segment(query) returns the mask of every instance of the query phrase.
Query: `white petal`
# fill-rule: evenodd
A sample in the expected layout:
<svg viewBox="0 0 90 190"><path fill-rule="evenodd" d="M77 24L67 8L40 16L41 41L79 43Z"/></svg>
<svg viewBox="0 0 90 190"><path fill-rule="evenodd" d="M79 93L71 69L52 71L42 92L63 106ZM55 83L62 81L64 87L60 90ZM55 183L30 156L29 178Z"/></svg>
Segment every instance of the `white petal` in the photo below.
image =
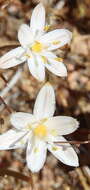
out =
<svg viewBox="0 0 90 190"><path fill-rule="evenodd" d="M21 47L17 47L19 48L16 48L10 51L4 55L0 58L0 68L3 69L7 69L15 66L20 64L26 60L26 57L24 56L25 50Z"/></svg>
<svg viewBox="0 0 90 190"><path fill-rule="evenodd" d="M55 131L51 131L51 135L49 132L48 135L45 140L47 140L45 141L49 143L47 144L49 144L56 142L60 142L58 141L62 139L59 139L62 137L58 135L59 136L53 135L52 136L52 132L56 132Z"/></svg>
<svg viewBox="0 0 90 190"><path fill-rule="evenodd" d="M65 66L62 62L58 61L55 60L54 56L53 54L53 58L50 58L50 55L47 55L46 59L47 57L47 62L45 64L46 68L54 74L58 76L65 77L67 76L67 70Z"/></svg>
<svg viewBox="0 0 90 190"><path fill-rule="evenodd" d="M45 118L52 116L53 116L53 115L55 111L55 94L53 88L50 84L51 83L46 83L42 88L39 93L36 99L36 101L34 107L34 115L38 118L40 119Z"/></svg>
<svg viewBox="0 0 90 190"><path fill-rule="evenodd" d="M61 144L60 146L55 144L48 144L48 148L51 153L58 159L65 164L68 165L72 166L77 167L79 166L78 157L76 153L72 147L69 143L65 144ZM60 137L59 142L61 140L62 141L66 141L66 139L62 137Z"/></svg>
<svg viewBox="0 0 90 190"><path fill-rule="evenodd" d="M33 41L33 35L31 31L29 26L25 24L22 24L19 29L18 33L18 37L19 41L24 48L28 46L30 46L30 45Z"/></svg>
<svg viewBox="0 0 90 190"><path fill-rule="evenodd" d="M49 32L43 35L40 39L41 42L48 45L48 50L53 50L63 46L68 43L69 43L72 37L72 35L70 31L65 29L56 29L56 30Z"/></svg>
<svg viewBox="0 0 90 190"><path fill-rule="evenodd" d="M77 130L77 129L79 125L78 121L75 119L71 117L65 116L58 116L50 118L45 122L46 127L47 125L50 133L52 130L56 130L58 136L59 135L66 135L72 133Z"/></svg>
<svg viewBox="0 0 90 190"><path fill-rule="evenodd" d="M30 143L28 143L27 152L26 158L28 167L32 172L37 172L42 168L44 164L46 159L47 147L45 142L38 139L33 145Z"/></svg>
<svg viewBox="0 0 90 190"><path fill-rule="evenodd" d="M6 150L18 148L24 148L25 145L28 137L25 132L21 132L14 130L10 129L12 130L9 130L3 134L1 135L0 136L0 150Z"/></svg>
<svg viewBox="0 0 90 190"><path fill-rule="evenodd" d="M11 116L10 120L12 125L16 128L20 130L26 130L24 131L28 130L28 125L29 125L37 120L35 118L32 114L22 112L19 112L11 114Z"/></svg>
<svg viewBox="0 0 90 190"><path fill-rule="evenodd" d="M45 77L45 68L43 62L43 61L39 55L32 55L30 59L28 59L28 63L29 69L31 73L36 79L40 81L44 81Z"/></svg>
<svg viewBox="0 0 90 190"><path fill-rule="evenodd" d="M52 53L51 51L43 51L42 54L42 56L46 57L48 59L54 59L58 57L54 54L56 53Z"/></svg>
<svg viewBox="0 0 90 190"><path fill-rule="evenodd" d="M30 28L34 34L38 34L39 31L43 31L44 30L45 22L45 10L42 4L41 3L37 5L33 11L31 18L30 27Z"/></svg>

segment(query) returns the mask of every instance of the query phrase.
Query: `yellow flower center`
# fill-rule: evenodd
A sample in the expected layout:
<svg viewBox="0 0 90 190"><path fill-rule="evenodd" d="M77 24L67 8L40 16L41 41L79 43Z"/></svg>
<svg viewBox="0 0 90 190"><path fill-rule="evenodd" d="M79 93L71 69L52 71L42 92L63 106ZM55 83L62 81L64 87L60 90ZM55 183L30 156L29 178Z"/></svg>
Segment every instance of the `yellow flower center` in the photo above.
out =
<svg viewBox="0 0 90 190"><path fill-rule="evenodd" d="M37 53L41 52L43 48L43 45L39 42L35 42L32 47L32 51L33 51Z"/></svg>
<svg viewBox="0 0 90 190"><path fill-rule="evenodd" d="M41 138L46 137L47 133L47 131L46 126L42 125L38 125L34 130L34 134L39 137Z"/></svg>

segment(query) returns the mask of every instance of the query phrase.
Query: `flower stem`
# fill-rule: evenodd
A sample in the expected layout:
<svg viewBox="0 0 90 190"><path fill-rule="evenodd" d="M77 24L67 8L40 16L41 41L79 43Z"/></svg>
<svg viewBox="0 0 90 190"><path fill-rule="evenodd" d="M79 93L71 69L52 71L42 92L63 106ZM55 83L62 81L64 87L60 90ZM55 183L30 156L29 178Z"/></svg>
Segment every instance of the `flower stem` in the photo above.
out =
<svg viewBox="0 0 90 190"><path fill-rule="evenodd" d="M0 45L0 49L9 48L18 47L20 44L21 43L15 42L10 43L12 42L8 42L8 43L1 46Z"/></svg>
<svg viewBox="0 0 90 190"><path fill-rule="evenodd" d="M4 99L0 96L0 99L5 106L7 110L10 114L13 112L11 108L5 103Z"/></svg>
<svg viewBox="0 0 90 190"><path fill-rule="evenodd" d="M85 140L87 141L59 141L54 143L59 144L68 144L66 143L75 144L86 144L90 143L90 140Z"/></svg>
<svg viewBox="0 0 90 190"><path fill-rule="evenodd" d="M3 74L0 73L0 77L2 78L6 85L7 85L8 81L6 79L3 75Z"/></svg>

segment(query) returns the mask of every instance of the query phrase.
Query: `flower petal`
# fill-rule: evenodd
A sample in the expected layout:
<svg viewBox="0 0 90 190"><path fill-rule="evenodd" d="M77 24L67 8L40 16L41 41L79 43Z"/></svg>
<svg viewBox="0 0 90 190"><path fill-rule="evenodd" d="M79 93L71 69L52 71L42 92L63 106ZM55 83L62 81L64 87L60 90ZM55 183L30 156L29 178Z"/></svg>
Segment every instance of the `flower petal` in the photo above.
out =
<svg viewBox="0 0 90 190"><path fill-rule="evenodd" d="M32 13L30 24L30 28L34 34L38 34L39 30L40 32L44 30L45 22L45 10L42 4L41 3L37 5L34 9Z"/></svg>
<svg viewBox="0 0 90 190"><path fill-rule="evenodd" d="M39 55L31 55L31 58L28 59L28 63L29 69L31 73L37 80L42 81L45 79L45 68L43 62L43 61Z"/></svg>
<svg viewBox="0 0 90 190"><path fill-rule="evenodd" d="M49 132L51 135L52 130L56 130L58 136L59 135L66 135L72 133L77 130L77 129L79 125L78 121L75 119L71 117L65 116L55 116L57 117L52 117L48 119L45 123L46 126L48 126Z"/></svg>
<svg viewBox="0 0 90 190"><path fill-rule="evenodd" d="M33 35L31 31L29 26L26 24L22 24L19 29L18 34L18 38L20 43L24 48L28 46L30 46L30 45L33 41Z"/></svg>
<svg viewBox="0 0 90 190"><path fill-rule="evenodd" d="M51 51L43 51L42 54L42 56L47 58L48 59L54 59L58 57L54 54L56 53L52 53Z"/></svg>
<svg viewBox="0 0 90 190"><path fill-rule="evenodd" d="M71 38L72 38L72 34L69 30L65 29L56 29L56 30L49 32L45 34L40 38L40 42L48 45L48 50L53 50L61 47L70 42Z"/></svg>
<svg viewBox="0 0 90 190"><path fill-rule="evenodd" d="M61 77L66 77L67 75L67 70L65 66L62 62L54 60L56 59L54 57L54 59L47 57L47 62L45 64L46 68L54 74Z"/></svg>
<svg viewBox="0 0 90 190"><path fill-rule="evenodd" d="M46 83L42 88L39 93L36 100L34 107L34 114L36 117L40 119L48 117L53 116L53 115L55 111L55 94L53 88L50 84L51 83Z"/></svg>
<svg viewBox="0 0 90 190"><path fill-rule="evenodd" d="M45 142L38 139L34 144L33 146L30 142L28 144L26 157L28 168L33 172L37 172L42 168L44 164L46 159L47 147Z"/></svg>
<svg viewBox="0 0 90 190"><path fill-rule="evenodd" d="M26 57L24 55L25 50L21 47L17 47L19 48L16 48L10 51L4 55L0 58L0 68L3 69L7 69L15 66L20 64L26 60Z"/></svg>
<svg viewBox="0 0 90 190"><path fill-rule="evenodd" d="M24 148L27 141L28 136L27 136L25 132L21 132L14 130L11 129L9 130L3 134L1 135L0 136L0 150L6 150L20 148Z"/></svg>
<svg viewBox="0 0 90 190"><path fill-rule="evenodd" d="M11 114L11 116L10 120L12 125L19 130L26 130L24 131L28 130L28 125L29 125L37 120L35 118L32 114L22 112L18 112L16 113Z"/></svg>
<svg viewBox="0 0 90 190"><path fill-rule="evenodd" d="M76 153L72 147L69 143L65 144L65 143L60 145L52 144L48 144L48 148L51 153L58 159L65 164L68 165L72 166L77 167L79 166L78 157ZM60 137L60 140L58 141L65 141L67 140L63 137Z"/></svg>

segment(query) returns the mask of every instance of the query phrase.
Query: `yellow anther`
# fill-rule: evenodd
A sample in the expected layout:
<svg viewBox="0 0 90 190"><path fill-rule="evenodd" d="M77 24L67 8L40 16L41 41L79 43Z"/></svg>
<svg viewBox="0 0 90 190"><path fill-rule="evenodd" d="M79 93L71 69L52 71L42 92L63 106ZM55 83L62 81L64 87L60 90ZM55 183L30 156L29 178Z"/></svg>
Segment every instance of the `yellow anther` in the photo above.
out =
<svg viewBox="0 0 90 190"><path fill-rule="evenodd" d="M57 45L61 42L59 41L53 41L52 43L53 45Z"/></svg>
<svg viewBox="0 0 90 190"><path fill-rule="evenodd" d="M55 58L56 61L63 62L63 58L60 58L59 57Z"/></svg>
<svg viewBox="0 0 90 190"><path fill-rule="evenodd" d="M47 118L43 118L45 119L40 120L40 125L44 123L49 119Z"/></svg>
<svg viewBox="0 0 90 190"><path fill-rule="evenodd" d="M34 130L34 134L39 137L42 138L46 136L47 135L47 131L46 126L42 125L38 125Z"/></svg>
<svg viewBox="0 0 90 190"><path fill-rule="evenodd" d="M27 53L26 53L23 55L29 58L31 58L31 56Z"/></svg>
<svg viewBox="0 0 90 190"><path fill-rule="evenodd" d="M26 127L27 130L31 130L32 129L32 125L28 124Z"/></svg>
<svg viewBox="0 0 90 190"><path fill-rule="evenodd" d="M23 139L20 140L21 145L23 145L25 143Z"/></svg>
<svg viewBox="0 0 90 190"><path fill-rule="evenodd" d="M35 153L39 152L39 148L35 147L34 149L34 153Z"/></svg>
<svg viewBox="0 0 90 190"><path fill-rule="evenodd" d="M53 151L57 151L58 149L58 147L53 146L52 149Z"/></svg>
<svg viewBox="0 0 90 190"><path fill-rule="evenodd" d="M51 130L51 135L56 136L57 136L57 131L54 129Z"/></svg>
<svg viewBox="0 0 90 190"><path fill-rule="evenodd" d="M43 47L42 43L36 41L33 45L32 47L32 51L36 52L37 53L41 52L43 48Z"/></svg>
<svg viewBox="0 0 90 190"><path fill-rule="evenodd" d="M46 63L47 59L45 56L42 56L42 58L44 62L45 63Z"/></svg>
<svg viewBox="0 0 90 190"><path fill-rule="evenodd" d="M51 26L50 25L46 25L44 28L44 32L45 30L47 32L50 28Z"/></svg>

